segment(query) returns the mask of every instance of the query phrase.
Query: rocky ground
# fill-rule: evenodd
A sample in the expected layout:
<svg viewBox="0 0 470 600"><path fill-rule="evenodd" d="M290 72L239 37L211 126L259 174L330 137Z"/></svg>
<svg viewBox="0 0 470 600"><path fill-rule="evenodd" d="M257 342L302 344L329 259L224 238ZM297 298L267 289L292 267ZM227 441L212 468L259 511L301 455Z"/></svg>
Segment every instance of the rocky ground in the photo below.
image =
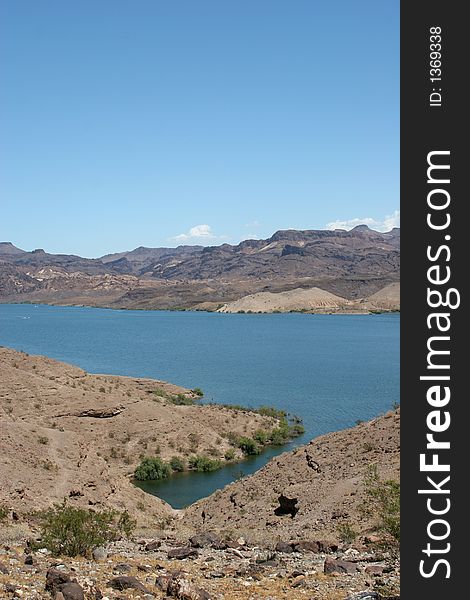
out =
<svg viewBox="0 0 470 600"><path fill-rule="evenodd" d="M44 548L32 553L27 545L16 543L5 545L0 549L0 597L9 598L70 600L178 598L182 600L374 600L397 599L399 595L399 574L397 561L388 553L376 550L368 537L354 547L338 548L325 542L319 545L311 541L295 546L283 542L272 548L249 547L244 539L226 540L212 533L206 533L187 540L169 539L140 539L134 542L116 542L105 548L98 548L91 559L52 558Z"/></svg>

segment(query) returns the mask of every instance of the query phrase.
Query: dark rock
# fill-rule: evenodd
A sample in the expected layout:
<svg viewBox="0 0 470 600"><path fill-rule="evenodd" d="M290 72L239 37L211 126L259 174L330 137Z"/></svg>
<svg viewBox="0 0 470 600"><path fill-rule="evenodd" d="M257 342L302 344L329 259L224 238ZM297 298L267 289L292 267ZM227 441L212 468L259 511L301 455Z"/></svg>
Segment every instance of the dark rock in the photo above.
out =
<svg viewBox="0 0 470 600"><path fill-rule="evenodd" d="M46 574L46 580L45 589L53 595L56 591L60 591L60 586L70 581L70 577L66 574L54 568L49 568Z"/></svg>
<svg viewBox="0 0 470 600"><path fill-rule="evenodd" d="M275 547L275 551L277 552L284 553L292 553L294 550L292 544L282 541L278 541Z"/></svg>
<svg viewBox="0 0 470 600"><path fill-rule="evenodd" d="M69 581L59 586L58 592L62 594L64 600L84 600L85 596L84 597L84 592L82 588L77 582Z"/></svg>
<svg viewBox="0 0 470 600"><path fill-rule="evenodd" d="M8 593L15 593L19 588L18 586L10 583L6 583L4 586L4 590Z"/></svg>
<svg viewBox="0 0 470 600"><path fill-rule="evenodd" d="M217 549L225 549L227 545L220 536L215 533L211 531L207 531L195 535L190 538L189 542L192 547L197 548L211 547Z"/></svg>
<svg viewBox="0 0 470 600"><path fill-rule="evenodd" d="M306 583L305 577L301 576L297 576L293 581L292 580L291 587L295 588L299 587L303 587L307 584Z"/></svg>
<svg viewBox="0 0 470 600"><path fill-rule="evenodd" d="M0 573L3 574L7 575L9 574L9 570L7 566L5 564L0 562Z"/></svg>
<svg viewBox="0 0 470 600"><path fill-rule="evenodd" d="M168 559L183 559L193 557L198 555L198 551L193 548L187 547L177 547L179 548L174 548L168 551Z"/></svg>
<svg viewBox="0 0 470 600"><path fill-rule="evenodd" d="M107 582L107 586L117 590L122 591L128 589L134 589L146 593L150 593L147 589L136 577L130 576L119 576L114 578Z"/></svg>
<svg viewBox="0 0 470 600"><path fill-rule="evenodd" d="M119 563L115 565L114 566L114 570L120 573L129 573L131 570L132 569L130 565L125 563Z"/></svg>
<svg viewBox="0 0 470 600"><path fill-rule="evenodd" d="M143 572L147 572L145 573L151 572L152 569L151 566L147 565L139 564L137 566L137 570Z"/></svg>
<svg viewBox="0 0 470 600"><path fill-rule="evenodd" d="M274 514L278 516L286 515L290 515L293 519L297 513L299 509L297 506L298 502L298 498L290 498L281 494L278 499L279 505L274 511Z"/></svg>
<svg viewBox="0 0 470 600"><path fill-rule="evenodd" d="M372 575L382 575L384 571L384 566L382 565L367 565L364 572Z"/></svg>
<svg viewBox="0 0 470 600"><path fill-rule="evenodd" d="M167 574L163 575L158 576L155 582L155 586L162 591L166 593L167 593L169 582L171 581L172 577L171 575Z"/></svg>
<svg viewBox="0 0 470 600"><path fill-rule="evenodd" d="M24 564L27 565L33 565L34 563L33 556L31 555L27 555L24 560Z"/></svg>
<svg viewBox="0 0 470 600"><path fill-rule="evenodd" d="M321 553L319 542L315 541L300 541L294 543L294 550L297 552L304 552Z"/></svg>
<svg viewBox="0 0 470 600"><path fill-rule="evenodd" d="M324 564L324 573L329 574L334 572L341 573L355 573L357 569L356 563L339 559L335 559L327 557Z"/></svg>
<svg viewBox="0 0 470 600"><path fill-rule="evenodd" d="M161 541L159 540L154 540L145 544L145 550L148 551L155 551L161 547Z"/></svg>

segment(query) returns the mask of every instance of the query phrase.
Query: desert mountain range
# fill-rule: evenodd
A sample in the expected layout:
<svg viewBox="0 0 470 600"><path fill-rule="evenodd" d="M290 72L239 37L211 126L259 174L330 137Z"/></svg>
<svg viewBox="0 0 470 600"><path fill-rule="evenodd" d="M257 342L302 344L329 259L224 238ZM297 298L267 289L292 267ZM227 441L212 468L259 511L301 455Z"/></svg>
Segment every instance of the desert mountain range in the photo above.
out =
<svg viewBox="0 0 470 600"><path fill-rule="evenodd" d="M152 309L175 308L236 311L230 304L260 293L276 294L290 292L288 296L271 297L268 303L272 310L347 311L376 309L397 310L399 306L400 231L397 227L386 233L381 233L360 225L351 230L282 230L265 240L246 240L236 245L224 244L217 246L180 246L176 248L148 248L144 247L91 259L74 255L50 254L39 248L29 253L8 242L0 242L0 301L101 306L119 308ZM256 296L254 304L245 299L245 312L263 310L263 305Z"/></svg>

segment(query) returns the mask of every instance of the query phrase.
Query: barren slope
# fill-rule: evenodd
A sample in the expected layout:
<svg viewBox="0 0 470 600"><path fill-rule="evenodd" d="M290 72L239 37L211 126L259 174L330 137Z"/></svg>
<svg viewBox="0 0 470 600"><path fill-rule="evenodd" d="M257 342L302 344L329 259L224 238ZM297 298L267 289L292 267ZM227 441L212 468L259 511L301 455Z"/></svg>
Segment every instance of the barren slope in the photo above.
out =
<svg viewBox="0 0 470 600"><path fill-rule="evenodd" d="M164 395L180 393L191 395L189 391L174 385L149 379L138 379L105 375L91 375L78 368L43 357L29 355L0 347L1 384L0 389L0 504L5 503L19 513L43 508L66 497L75 504L126 508L143 522L174 513L172 509L162 501L139 490L131 482L131 476L142 455L158 455L167 460L174 455L185 457L192 454L223 455L230 447L224 434L233 431L241 435L252 435L257 428L274 426L274 419L248 412L232 410L216 406L175 406Z"/></svg>

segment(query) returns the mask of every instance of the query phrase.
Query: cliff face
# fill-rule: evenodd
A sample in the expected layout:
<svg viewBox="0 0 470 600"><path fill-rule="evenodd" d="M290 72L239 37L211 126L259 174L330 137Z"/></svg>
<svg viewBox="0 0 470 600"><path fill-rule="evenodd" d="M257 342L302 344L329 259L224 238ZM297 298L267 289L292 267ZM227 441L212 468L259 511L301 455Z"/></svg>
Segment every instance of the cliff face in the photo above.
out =
<svg viewBox="0 0 470 600"><path fill-rule="evenodd" d="M398 228L386 233L375 232L363 225L350 231L296 230L279 231L266 240L246 240L237 245L223 244L219 246L181 246L177 248L140 248L95 259L88 259L73 255L57 255L38 250L26 252L16 248L11 243L0 243L0 301L27 301L72 304L85 304L126 308L149 308L196 307L201 303L225 303L256 292L280 292L293 289L318 287L346 299L356 299L366 297L399 280L400 246L400 234Z"/></svg>

